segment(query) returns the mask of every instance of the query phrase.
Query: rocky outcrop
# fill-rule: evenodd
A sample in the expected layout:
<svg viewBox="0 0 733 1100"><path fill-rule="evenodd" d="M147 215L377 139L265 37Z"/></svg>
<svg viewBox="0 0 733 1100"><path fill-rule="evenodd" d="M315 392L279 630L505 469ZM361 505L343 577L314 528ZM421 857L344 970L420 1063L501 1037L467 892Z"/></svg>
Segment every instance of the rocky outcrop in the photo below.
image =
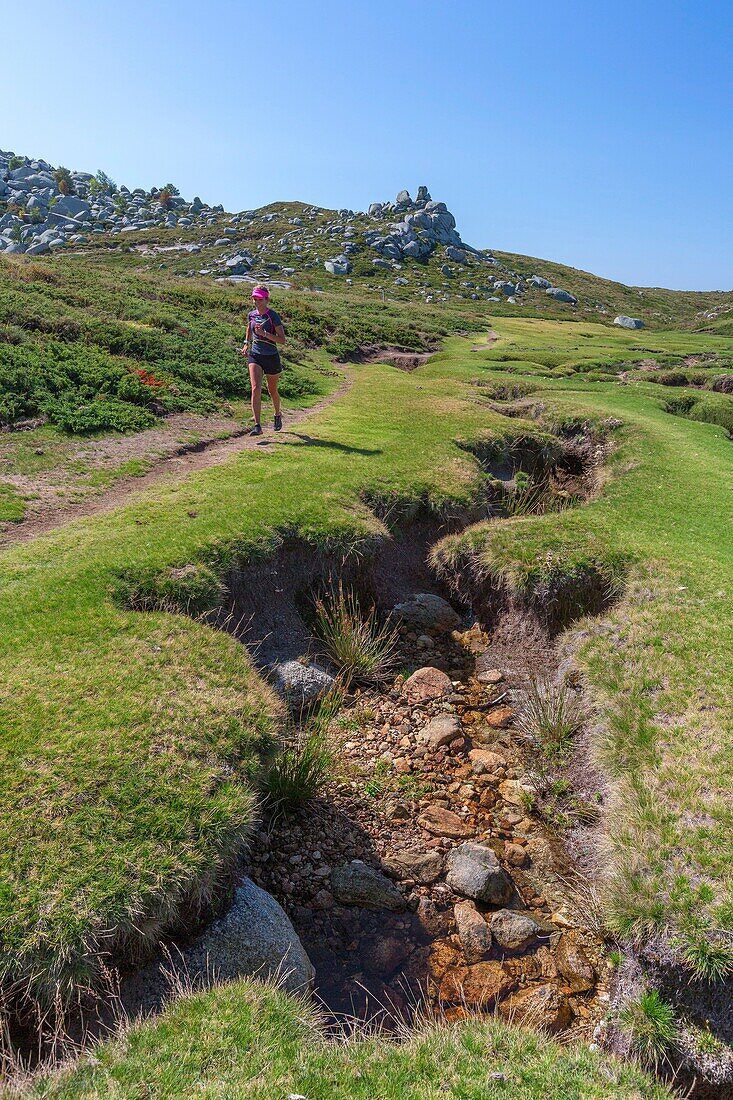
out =
<svg viewBox="0 0 733 1100"><path fill-rule="evenodd" d="M83 244L90 234L107 233L113 235L157 227L171 229L215 224L224 207L204 205L198 197L189 203L179 195L167 190L117 187L104 175L75 171L62 173L46 161L18 156L9 151L0 151L0 199L6 206L6 212L0 220L0 251L38 255L69 244Z"/></svg>
<svg viewBox="0 0 733 1100"><path fill-rule="evenodd" d="M613 324L622 328L635 330L644 328L644 323L641 319L619 314L614 320Z"/></svg>
<svg viewBox="0 0 733 1100"><path fill-rule="evenodd" d="M407 190L400 191L392 203L371 203L368 210L369 217L381 222L388 222L385 228L369 229L364 235L365 243L382 256L392 261L398 262L406 258L427 259L440 244L446 246L446 258L459 263L465 263L469 252L480 261L486 259L481 253L462 242L456 227L456 219L444 202L433 201L426 187L421 185L414 201Z"/></svg>

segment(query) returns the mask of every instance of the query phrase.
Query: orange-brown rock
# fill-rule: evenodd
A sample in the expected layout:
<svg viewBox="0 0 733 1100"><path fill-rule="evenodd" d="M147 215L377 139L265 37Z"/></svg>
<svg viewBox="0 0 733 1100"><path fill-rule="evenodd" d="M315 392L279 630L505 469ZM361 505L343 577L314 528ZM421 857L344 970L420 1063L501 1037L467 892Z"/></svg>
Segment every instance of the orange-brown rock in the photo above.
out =
<svg viewBox="0 0 733 1100"><path fill-rule="evenodd" d="M465 967L455 967L448 970L441 980L438 996L442 1003L464 1004L475 1008L490 1009L517 986L517 979L498 961L484 961Z"/></svg>
<svg viewBox="0 0 733 1100"><path fill-rule="evenodd" d="M466 838L471 832L464 824L461 818L453 812L443 807L436 805L429 805L417 819L418 825L434 835L456 839Z"/></svg>
<svg viewBox="0 0 733 1100"><path fill-rule="evenodd" d="M493 728L505 728L510 722L514 715L514 709L508 706L498 706L487 713L485 720L488 725Z"/></svg>
<svg viewBox="0 0 733 1100"><path fill-rule="evenodd" d="M477 774L494 773L506 767L506 758L499 753L486 749L479 748L470 750L469 754L469 758L473 772Z"/></svg>
<svg viewBox="0 0 733 1100"><path fill-rule="evenodd" d="M558 969L571 992L575 993L587 991L594 987L596 979L596 973L582 947L576 943L575 938L566 932L561 937L556 949L556 960Z"/></svg>
<svg viewBox="0 0 733 1100"><path fill-rule="evenodd" d="M567 1028L573 1017L572 1009L567 997L554 985L548 984L531 986L509 996L499 1007L500 1014L506 1019L521 1024L554 1033Z"/></svg>
<svg viewBox="0 0 733 1100"><path fill-rule="evenodd" d="M446 674L438 669L430 666L426 666L417 670L408 678L403 687L403 692L411 703L421 703L438 699L445 698L453 692L452 683Z"/></svg>
<svg viewBox="0 0 733 1100"><path fill-rule="evenodd" d="M461 962L461 953L446 940L436 940L430 946L430 952L428 962L428 974L434 981L439 982L450 968L459 966Z"/></svg>

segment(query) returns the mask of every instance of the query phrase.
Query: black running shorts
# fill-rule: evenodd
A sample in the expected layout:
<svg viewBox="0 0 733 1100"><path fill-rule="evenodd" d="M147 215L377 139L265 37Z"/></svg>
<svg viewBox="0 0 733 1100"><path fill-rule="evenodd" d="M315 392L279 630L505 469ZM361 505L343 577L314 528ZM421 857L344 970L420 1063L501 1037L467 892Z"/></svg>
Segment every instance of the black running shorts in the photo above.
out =
<svg viewBox="0 0 733 1100"><path fill-rule="evenodd" d="M254 363L262 369L265 374L274 375L281 373L283 368L280 357L279 352L269 353L261 353L250 351L248 358L248 363Z"/></svg>

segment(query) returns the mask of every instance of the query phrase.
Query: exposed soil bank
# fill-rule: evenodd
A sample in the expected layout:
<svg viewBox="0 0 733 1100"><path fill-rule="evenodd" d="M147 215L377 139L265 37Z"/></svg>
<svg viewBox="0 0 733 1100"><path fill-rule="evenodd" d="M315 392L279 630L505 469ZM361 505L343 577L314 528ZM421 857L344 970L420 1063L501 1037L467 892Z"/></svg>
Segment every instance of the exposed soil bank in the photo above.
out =
<svg viewBox="0 0 733 1100"><path fill-rule="evenodd" d="M435 354L438 349L429 352L421 353L395 347L363 346L353 357L353 361L358 362L385 363L407 372L411 372L424 364Z"/></svg>

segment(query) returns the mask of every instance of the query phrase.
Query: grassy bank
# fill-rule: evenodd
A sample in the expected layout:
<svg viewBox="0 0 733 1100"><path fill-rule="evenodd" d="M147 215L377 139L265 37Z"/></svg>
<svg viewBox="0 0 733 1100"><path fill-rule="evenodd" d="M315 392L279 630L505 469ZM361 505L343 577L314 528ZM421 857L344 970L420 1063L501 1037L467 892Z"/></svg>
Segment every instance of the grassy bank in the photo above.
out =
<svg viewBox="0 0 733 1100"><path fill-rule="evenodd" d="M620 1064L579 1047L562 1047L536 1034L489 1019L471 1021L451 1027L424 1029L402 1044L373 1038L342 1043L325 1042L311 1009L279 993L251 982L240 982L205 994L181 999L157 1021L132 1028L120 1040L98 1047L94 1056L71 1071L46 1078L22 1091L27 1100L91 1100L95 1098L166 1100L193 1096L217 1100L234 1097L262 1100L301 1094L312 1100L436 1100L448 1097L464 1100L599 1100L665 1100L671 1093L631 1065Z"/></svg>
<svg viewBox="0 0 733 1100"><path fill-rule="evenodd" d="M610 461L612 476L595 502L558 515L525 517L479 525L444 541L436 551L436 561L447 576L461 574L465 589L501 592L534 607L580 585L589 574L612 586L622 562L629 582L618 606L599 624L583 624L578 655L599 706L598 758L613 785L607 827L613 854L609 899L611 924L621 933L642 940L662 932L692 971L715 975L733 966L726 934L733 926L730 843L732 819L728 794L733 727L731 716L733 626L728 611L733 583L732 515L733 448L724 428L686 421L665 411L663 388L636 382L625 385L583 382L575 375L557 383L546 382L531 397L545 404L544 417L560 422L588 415L621 419L620 446ZM557 333L532 326L535 362L559 351ZM655 342L660 347L684 346L676 335L659 333Z"/></svg>

